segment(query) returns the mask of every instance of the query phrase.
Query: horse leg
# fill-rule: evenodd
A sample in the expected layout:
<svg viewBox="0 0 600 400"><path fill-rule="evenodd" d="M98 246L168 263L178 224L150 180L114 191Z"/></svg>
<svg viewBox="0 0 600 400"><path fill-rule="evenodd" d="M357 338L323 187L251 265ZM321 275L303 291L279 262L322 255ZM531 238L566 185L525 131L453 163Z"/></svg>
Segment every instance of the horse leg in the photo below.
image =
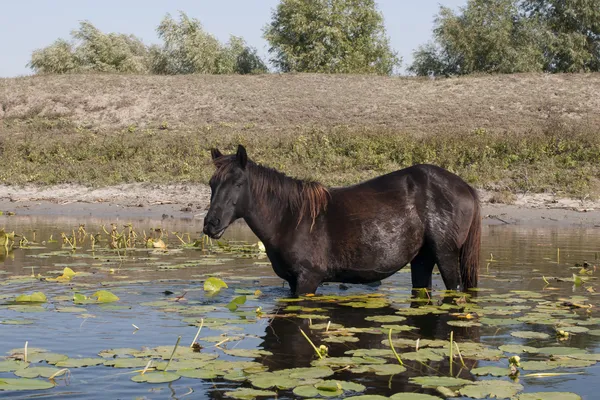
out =
<svg viewBox="0 0 600 400"><path fill-rule="evenodd" d="M420 289L422 288L431 289L432 285L432 276L435 260L431 251L425 244L411 262L411 271L412 285L413 289Z"/></svg>
<svg viewBox="0 0 600 400"><path fill-rule="evenodd" d="M448 290L462 291L461 277L459 263L459 249L443 249L445 250L438 251L436 255L436 262L441 275L447 289Z"/></svg>

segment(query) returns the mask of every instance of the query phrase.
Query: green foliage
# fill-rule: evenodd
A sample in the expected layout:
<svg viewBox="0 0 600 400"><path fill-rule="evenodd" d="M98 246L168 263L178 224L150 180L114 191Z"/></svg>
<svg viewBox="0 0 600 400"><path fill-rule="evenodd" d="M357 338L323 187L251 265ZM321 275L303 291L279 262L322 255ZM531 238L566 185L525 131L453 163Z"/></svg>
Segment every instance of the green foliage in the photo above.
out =
<svg viewBox="0 0 600 400"><path fill-rule="evenodd" d="M534 23L520 16L518 6L519 0L500 0L496 1L476 0L469 0L466 7L461 8L459 15L442 6L435 22L434 34L435 42L422 46L415 52L414 61L409 70L419 75L460 75L481 72L510 73L540 71L543 66L543 54L538 44L537 31Z"/></svg>
<svg viewBox="0 0 600 400"><path fill-rule="evenodd" d="M148 50L141 40L132 35L110 33L106 34L101 32L88 21L80 22L80 28L71 32L72 42L63 39L59 39L48 47L34 51L29 66L35 73L53 73L86 72L91 71L98 72L143 73L148 72Z"/></svg>
<svg viewBox="0 0 600 400"><path fill-rule="evenodd" d="M546 55L545 70L552 72L567 72L600 71L600 0L524 0L524 9L529 17L539 22L544 28L543 32L544 38L543 49Z"/></svg>
<svg viewBox="0 0 600 400"><path fill-rule="evenodd" d="M50 73L54 74L92 72L175 74L191 74L195 73L212 74L243 74L267 72L267 67L257 54L256 49L249 47L242 38L232 36L227 44L222 44L212 35L204 31L200 22L196 19L189 18L185 13L181 13L179 21L174 20L168 13L157 28L158 35L164 42L162 46L157 45L147 46L139 39L132 35L112 33L103 33L87 21L81 23L80 28L71 33L72 41L59 39L48 47L34 51L28 65L35 73Z"/></svg>
<svg viewBox="0 0 600 400"><path fill-rule="evenodd" d="M408 70L418 75L460 75L478 72L505 73L528 72L572 72L600 70L600 0L501 0L495 1L469 0L467 4L456 13L442 6L435 22L434 42L420 47L414 54L414 61Z"/></svg>
<svg viewBox="0 0 600 400"><path fill-rule="evenodd" d="M265 27L264 36L271 46L269 52L274 55L272 61L282 72L361 73L389 75L400 62L395 52L391 50L385 31L382 14L378 11L373 0L282 0L273 13L271 23Z"/></svg>
<svg viewBox="0 0 600 400"><path fill-rule="evenodd" d="M165 42L162 47L154 46L150 49L152 64L152 72L158 74L190 74L194 73L211 74L231 74L235 73L244 74L262 72L266 72L267 68L254 49L248 46L242 38L232 36L227 44L223 44L215 37L204 30L199 20L189 17L181 11L179 21L174 20L168 13L157 28L158 35Z"/></svg>

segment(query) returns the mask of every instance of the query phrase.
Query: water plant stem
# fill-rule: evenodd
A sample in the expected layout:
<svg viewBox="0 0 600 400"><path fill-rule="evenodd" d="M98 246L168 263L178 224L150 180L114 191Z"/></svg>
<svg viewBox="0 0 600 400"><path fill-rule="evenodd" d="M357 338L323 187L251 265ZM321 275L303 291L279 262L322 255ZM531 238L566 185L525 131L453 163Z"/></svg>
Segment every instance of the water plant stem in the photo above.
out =
<svg viewBox="0 0 600 400"><path fill-rule="evenodd" d="M450 334L450 339L449 356L449 360L450 364L449 366L450 370L450 374L452 377L453 373L453 331L451 331Z"/></svg>
<svg viewBox="0 0 600 400"><path fill-rule="evenodd" d="M300 327L299 329L301 333L310 344L313 348L315 352L321 360L323 357L320 352L319 350L305 333Z"/></svg>
<svg viewBox="0 0 600 400"><path fill-rule="evenodd" d="M193 347L194 343L197 341L197 337L198 338L204 323L204 321L202 317L201 319L201 323L198 330L196 335L195 336L191 344L190 343L190 347Z"/></svg>
<svg viewBox="0 0 600 400"><path fill-rule="evenodd" d="M388 339L390 344L391 349L400 365L402 366L404 365L399 355L396 351L393 344L392 339L392 328L390 328L389 331L388 335Z"/></svg>
<svg viewBox="0 0 600 400"><path fill-rule="evenodd" d="M178 338L171 355L169 360L164 370L165 371L167 371L175 354L177 348L180 342L181 338L181 336L178 336Z"/></svg>

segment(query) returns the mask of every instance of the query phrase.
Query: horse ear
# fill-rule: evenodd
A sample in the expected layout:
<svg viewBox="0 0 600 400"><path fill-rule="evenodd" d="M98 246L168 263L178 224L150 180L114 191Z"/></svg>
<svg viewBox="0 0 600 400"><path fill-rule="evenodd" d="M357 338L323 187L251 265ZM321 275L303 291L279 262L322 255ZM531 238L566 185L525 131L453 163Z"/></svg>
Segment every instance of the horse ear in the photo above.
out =
<svg viewBox="0 0 600 400"><path fill-rule="evenodd" d="M246 150L243 145L238 145L237 153L236 155L236 159L243 170L244 169L245 169L247 162L247 154Z"/></svg>
<svg viewBox="0 0 600 400"><path fill-rule="evenodd" d="M211 151L212 160L216 160L216 159L221 157L223 154L216 148L212 148Z"/></svg>

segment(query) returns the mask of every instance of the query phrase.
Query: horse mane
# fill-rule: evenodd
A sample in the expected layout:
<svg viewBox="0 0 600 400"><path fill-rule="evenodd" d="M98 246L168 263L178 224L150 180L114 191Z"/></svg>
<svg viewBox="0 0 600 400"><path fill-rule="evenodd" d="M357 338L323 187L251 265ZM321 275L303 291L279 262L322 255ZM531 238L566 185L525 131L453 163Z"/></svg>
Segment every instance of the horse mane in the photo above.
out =
<svg viewBox="0 0 600 400"><path fill-rule="evenodd" d="M272 168L262 166L248 160L245 168L251 173L250 188L253 194L258 197L269 197L275 199L283 206L287 206L297 217L297 226L306 216L311 218L311 231L316 219L321 213L326 211L330 198L330 194L327 188L319 182L298 179L290 177ZM215 179L223 179L233 168L237 163L235 155L226 155L215 159L214 163L217 169L214 175ZM276 212L275 206L268 209Z"/></svg>

